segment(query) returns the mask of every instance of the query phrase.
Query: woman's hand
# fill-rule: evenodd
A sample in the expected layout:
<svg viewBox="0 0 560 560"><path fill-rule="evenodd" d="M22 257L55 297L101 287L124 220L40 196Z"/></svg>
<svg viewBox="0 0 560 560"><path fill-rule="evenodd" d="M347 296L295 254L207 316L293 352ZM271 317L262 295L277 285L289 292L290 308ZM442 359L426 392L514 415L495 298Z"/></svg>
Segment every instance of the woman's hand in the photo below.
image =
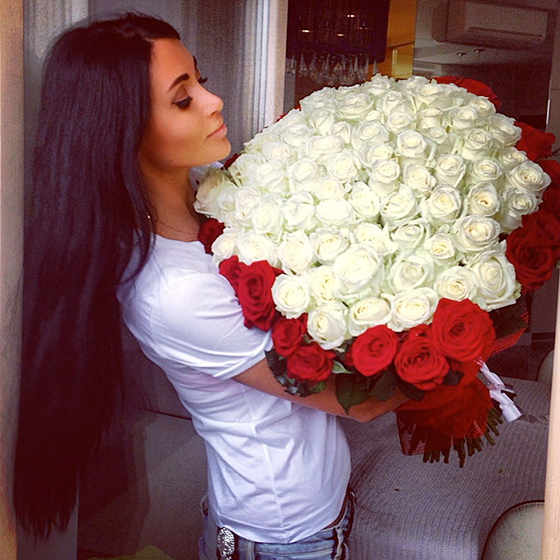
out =
<svg viewBox="0 0 560 560"><path fill-rule="evenodd" d="M232 378L236 381L268 394L305 406L323 411L330 414L353 419L360 422L368 422L384 414L393 410L405 402L407 398L397 389L391 398L384 402L370 398L361 404L352 406L348 415L337 400L335 389L335 381L332 375L325 381L326 388L322 391L304 398L297 396L291 395L285 391L282 385L278 382L269 368L266 359L264 359L249 369Z"/></svg>

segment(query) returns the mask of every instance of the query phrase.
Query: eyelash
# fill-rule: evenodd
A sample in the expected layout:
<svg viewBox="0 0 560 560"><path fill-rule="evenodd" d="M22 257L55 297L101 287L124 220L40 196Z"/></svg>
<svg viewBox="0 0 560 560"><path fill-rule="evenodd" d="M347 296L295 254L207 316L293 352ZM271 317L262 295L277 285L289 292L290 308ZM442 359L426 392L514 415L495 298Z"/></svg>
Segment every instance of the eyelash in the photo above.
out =
<svg viewBox="0 0 560 560"><path fill-rule="evenodd" d="M192 97L188 96L186 98L178 101L173 102L175 105L181 109L186 109L190 104L192 100ZM201 78L197 81L201 84L202 84L206 83L208 79L206 78Z"/></svg>

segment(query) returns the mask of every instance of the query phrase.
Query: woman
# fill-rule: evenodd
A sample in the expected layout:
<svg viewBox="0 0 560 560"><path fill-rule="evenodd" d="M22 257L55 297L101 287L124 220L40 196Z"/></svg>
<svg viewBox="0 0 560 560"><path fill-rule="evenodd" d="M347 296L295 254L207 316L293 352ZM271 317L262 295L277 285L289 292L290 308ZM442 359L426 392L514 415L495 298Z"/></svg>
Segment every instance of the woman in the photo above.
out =
<svg viewBox="0 0 560 560"><path fill-rule="evenodd" d="M226 157L230 150L222 115L222 100L205 89L192 56L181 44L176 30L158 19L129 13L123 17L69 30L55 44L46 63L34 163L33 202L25 256L24 341L18 440L16 450L15 499L17 514L27 529L44 536L53 525L64 529L75 504L77 481L111 417L122 383L120 328L121 313L147 356L164 369L207 447L209 486L205 531L200 542L200 558L227 557L227 548L234 540L239 558L279 551L286 558L344 558L352 505L346 497L350 466L348 449L335 415L346 415L336 400L333 387L305 399L286 394L267 367L264 352L271 346L269 333L244 327L240 309L229 283L219 275L197 239L199 219L193 208L195 195L189 180L189 169ZM351 417L365 422L396 407L404 399L398 394L385 404L372 400L351 409Z"/></svg>

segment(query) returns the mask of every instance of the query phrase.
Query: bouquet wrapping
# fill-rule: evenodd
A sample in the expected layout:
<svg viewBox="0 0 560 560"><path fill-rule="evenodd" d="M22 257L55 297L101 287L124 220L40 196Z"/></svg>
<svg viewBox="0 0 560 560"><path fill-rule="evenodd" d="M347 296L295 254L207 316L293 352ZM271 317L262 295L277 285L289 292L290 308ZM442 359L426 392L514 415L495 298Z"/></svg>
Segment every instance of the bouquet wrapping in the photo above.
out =
<svg viewBox="0 0 560 560"><path fill-rule="evenodd" d="M327 376L336 375L337 398L346 410L371 396L386 401L397 387L411 399L396 412L404 453L424 452L426 460L448 459L450 449L455 449L462 460L491 439L500 418L477 374L483 361L492 353L514 343L526 325L527 313L522 295L539 287L550 275L560 252L560 166L549 158L554 137L496 112L499 102L489 88L471 80L411 78L400 82L378 75L361 85L316 91L278 121L258 134L222 170L210 170L199 184L195 209L210 218L202 225L200 237L221 272L234 286L248 328L272 329L274 349L267 357L272 371L290 393L304 396L322 390Z"/></svg>

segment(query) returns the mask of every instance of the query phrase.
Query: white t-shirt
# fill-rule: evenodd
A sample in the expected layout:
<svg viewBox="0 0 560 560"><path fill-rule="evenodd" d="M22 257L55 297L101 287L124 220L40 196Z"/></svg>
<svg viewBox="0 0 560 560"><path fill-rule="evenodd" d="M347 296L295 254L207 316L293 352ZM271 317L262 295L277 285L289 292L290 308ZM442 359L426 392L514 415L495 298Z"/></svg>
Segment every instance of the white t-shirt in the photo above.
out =
<svg viewBox="0 0 560 560"><path fill-rule="evenodd" d="M350 457L344 434L334 416L263 393L230 379L263 359L265 350L271 347L270 335L255 328L245 329L240 307L230 284L217 270L199 242L183 242L156 236L156 241L146 264L137 278L120 287L119 294L125 322L148 357L163 369L192 418L195 428L205 442L208 462L209 503L216 525L228 527L240 536L259 542L295 542L316 532L336 519L342 504L350 473Z"/></svg>

